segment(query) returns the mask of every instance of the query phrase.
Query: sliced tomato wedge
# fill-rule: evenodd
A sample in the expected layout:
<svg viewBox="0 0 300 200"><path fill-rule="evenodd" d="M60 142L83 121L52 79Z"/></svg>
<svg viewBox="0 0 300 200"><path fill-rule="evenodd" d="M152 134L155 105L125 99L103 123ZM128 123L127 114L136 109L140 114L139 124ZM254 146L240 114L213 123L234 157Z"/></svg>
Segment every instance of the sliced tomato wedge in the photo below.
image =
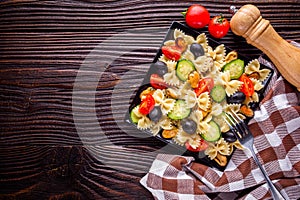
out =
<svg viewBox="0 0 300 200"><path fill-rule="evenodd" d="M180 59L182 50L178 47L174 45L175 46L163 46L162 48L162 52L167 58L172 60L177 61Z"/></svg>
<svg viewBox="0 0 300 200"><path fill-rule="evenodd" d="M160 76L157 74L151 74L150 79L150 83L153 88L158 89L166 89L168 87L167 83L165 83L164 79Z"/></svg>
<svg viewBox="0 0 300 200"><path fill-rule="evenodd" d="M200 142L200 144L196 149L192 147L189 143L190 142L186 142L185 145L185 146L188 151L195 152L199 152L204 150L208 148L208 146L207 142L201 139Z"/></svg>
<svg viewBox="0 0 300 200"><path fill-rule="evenodd" d="M245 95L249 97L250 96L252 96L254 92L254 85L250 78L245 74L242 74L240 78L239 77L239 81L243 82L243 84L240 89L240 91L244 93Z"/></svg>
<svg viewBox="0 0 300 200"><path fill-rule="evenodd" d="M196 94L198 96L203 93L206 92L210 92L211 90L214 86L214 80L211 78L204 78L200 80L198 84L197 88L194 89L194 91Z"/></svg>
<svg viewBox="0 0 300 200"><path fill-rule="evenodd" d="M142 100L139 107L139 112L142 114L146 115L150 113L153 109L155 106L155 100L151 94L147 94Z"/></svg>

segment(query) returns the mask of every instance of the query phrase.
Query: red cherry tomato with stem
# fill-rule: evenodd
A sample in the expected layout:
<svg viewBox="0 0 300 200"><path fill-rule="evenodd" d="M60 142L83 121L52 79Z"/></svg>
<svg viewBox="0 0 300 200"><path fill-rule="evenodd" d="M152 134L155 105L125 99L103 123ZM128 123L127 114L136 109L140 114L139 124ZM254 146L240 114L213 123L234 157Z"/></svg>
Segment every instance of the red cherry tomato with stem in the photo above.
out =
<svg viewBox="0 0 300 200"><path fill-rule="evenodd" d="M243 82L243 84L240 89L240 91L244 93L245 95L249 97L253 95L254 91L254 85L250 78L245 74L242 74L240 78L239 77L239 81Z"/></svg>
<svg viewBox="0 0 300 200"><path fill-rule="evenodd" d="M153 109L155 105L155 100L151 94L147 94L142 100L139 107L139 112L144 115L146 115L150 113Z"/></svg>
<svg viewBox="0 0 300 200"><path fill-rule="evenodd" d="M195 5L191 5L185 12L182 12L183 15L188 26L195 29L199 29L204 27L209 23L210 19L210 14L206 8L198 4L193 4Z"/></svg>
<svg viewBox="0 0 300 200"><path fill-rule="evenodd" d="M210 92L211 90L214 86L214 80L211 78L204 78L200 80L198 84L197 88L194 89L194 91L196 94L198 96L203 93L206 92Z"/></svg>
<svg viewBox="0 0 300 200"><path fill-rule="evenodd" d="M217 38L221 38L225 36L228 32L230 27L230 24L226 18L225 19L221 13L220 15L213 17L209 23L208 28L209 33L214 37Z"/></svg>

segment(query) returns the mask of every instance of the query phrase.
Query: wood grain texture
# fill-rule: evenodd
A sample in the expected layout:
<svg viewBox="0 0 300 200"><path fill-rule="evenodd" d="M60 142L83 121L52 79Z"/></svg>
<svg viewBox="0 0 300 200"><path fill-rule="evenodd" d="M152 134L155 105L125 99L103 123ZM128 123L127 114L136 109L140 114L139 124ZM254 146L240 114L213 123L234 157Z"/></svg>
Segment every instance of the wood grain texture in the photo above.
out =
<svg viewBox="0 0 300 200"><path fill-rule="evenodd" d="M139 180L149 168L157 152L164 145L159 141L147 137L122 121L128 105L149 67L163 39L166 32L172 21L184 22L180 13L193 3L200 3L208 8L212 16L222 13L229 18L228 7L233 4L239 7L247 3L253 3L260 9L263 17L269 20L277 32L285 39L300 42L300 1L270 1L215 1L182 1L102 0L70 1L5 0L0 2L0 148L0 199L152 199L152 195L139 184ZM219 41L232 48L253 58L259 56L261 52L246 43L244 39L230 33ZM131 32L129 37L122 38L114 42L108 41L115 36L134 29L139 31ZM100 44L100 55L90 54L96 51ZM202 30L207 33L207 27ZM90 55L94 59L87 59ZM103 62L97 62L101 58Z"/></svg>

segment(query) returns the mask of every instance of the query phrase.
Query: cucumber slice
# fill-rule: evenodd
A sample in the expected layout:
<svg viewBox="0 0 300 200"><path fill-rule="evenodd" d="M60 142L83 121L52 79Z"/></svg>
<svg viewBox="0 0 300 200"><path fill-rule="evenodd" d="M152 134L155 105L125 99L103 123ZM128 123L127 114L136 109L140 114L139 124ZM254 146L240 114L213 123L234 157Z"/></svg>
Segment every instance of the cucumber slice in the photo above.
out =
<svg viewBox="0 0 300 200"><path fill-rule="evenodd" d="M208 124L209 124L209 128L207 132L203 134L201 134L202 138L207 141L210 142L214 142L218 140L221 136L221 131L219 126L215 121L211 120Z"/></svg>
<svg viewBox="0 0 300 200"><path fill-rule="evenodd" d="M186 81L187 80L190 73L195 70L194 64L189 60L184 59L179 61L178 62L176 66L176 74L179 79L183 81Z"/></svg>
<svg viewBox="0 0 300 200"><path fill-rule="evenodd" d="M180 99L176 101L174 107L170 113L169 112L168 117L174 120L178 120L183 119L189 116L189 115L191 111L190 107L189 109L185 100Z"/></svg>
<svg viewBox="0 0 300 200"><path fill-rule="evenodd" d="M138 105L132 109L130 113L130 119L133 123L137 124L139 119L134 112L134 110L138 110L139 109L139 105Z"/></svg>
<svg viewBox="0 0 300 200"><path fill-rule="evenodd" d="M240 59L236 59L234 60L233 60L228 63L223 67L223 71L226 72L224 71L229 71L230 75L230 78L233 79L238 79L244 72L244 61Z"/></svg>
<svg viewBox="0 0 300 200"><path fill-rule="evenodd" d="M212 89L210 93L210 95L215 102L220 103L226 98L226 92L224 88L222 87L224 86L219 85L215 85Z"/></svg>

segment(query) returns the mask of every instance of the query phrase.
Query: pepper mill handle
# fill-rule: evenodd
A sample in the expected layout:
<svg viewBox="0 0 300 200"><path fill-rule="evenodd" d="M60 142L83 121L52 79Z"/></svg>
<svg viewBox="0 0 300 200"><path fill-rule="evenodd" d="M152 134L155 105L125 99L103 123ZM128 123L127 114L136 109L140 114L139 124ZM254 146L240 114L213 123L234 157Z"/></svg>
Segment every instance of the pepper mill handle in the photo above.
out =
<svg viewBox="0 0 300 200"><path fill-rule="evenodd" d="M248 43L254 46L262 51L269 57L283 77L293 85L297 87L298 91L300 91L300 49L292 45L282 38L273 28L268 20L263 19L258 8L256 6L248 4L240 8L233 16L230 22L231 30L237 35L244 37Z"/></svg>

